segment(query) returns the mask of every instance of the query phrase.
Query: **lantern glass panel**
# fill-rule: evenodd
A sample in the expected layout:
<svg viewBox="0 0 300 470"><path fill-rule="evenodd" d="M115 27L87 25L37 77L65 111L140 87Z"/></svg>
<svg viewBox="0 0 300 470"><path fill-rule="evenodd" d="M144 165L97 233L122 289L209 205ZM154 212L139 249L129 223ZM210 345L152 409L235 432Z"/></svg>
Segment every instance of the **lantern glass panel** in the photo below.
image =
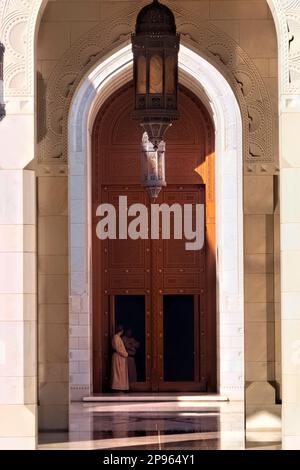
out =
<svg viewBox="0 0 300 470"><path fill-rule="evenodd" d="M174 56L168 56L166 59L165 68L166 66L166 93L171 94L175 93L175 72L176 61Z"/></svg>
<svg viewBox="0 0 300 470"><path fill-rule="evenodd" d="M163 92L163 62L162 58L158 55L154 55L150 60L150 94L162 94Z"/></svg>
<svg viewBox="0 0 300 470"><path fill-rule="evenodd" d="M146 89L146 58L143 56L139 56L138 60L137 71L137 93L140 94L146 94L147 90Z"/></svg>

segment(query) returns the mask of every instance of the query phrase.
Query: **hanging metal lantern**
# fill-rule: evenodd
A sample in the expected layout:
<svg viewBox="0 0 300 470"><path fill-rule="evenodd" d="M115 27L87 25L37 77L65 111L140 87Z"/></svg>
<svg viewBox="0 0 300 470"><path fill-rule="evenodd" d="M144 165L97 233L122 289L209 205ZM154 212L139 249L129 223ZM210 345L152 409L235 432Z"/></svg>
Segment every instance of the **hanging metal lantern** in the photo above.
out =
<svg viewBox="0 0 300 470"><path fill-rule="evenodd" d="M162 188L162 187L166 186L165 175L165 142L161 141L156 149L155 149L153 145L149 140L147 132L145 132L143 136L142 145L142 153L141 157L142 161L142 183L144 187L148 190L150 197L154 199L157 198Z"/></svg>
<svg viewBox="0 0 300 470"><path fill-rule="evenodd" d="M5 49L4 46L0 41L0 121L4 118L5 114L4 94L3 89L3 69L4 53Z"/></svg>
<svg viewBox="0 0 300 470"><path fill-rule="evenodd" d="M153 0L153 2L142 9L138 15L136 25L136 30L132 37L132 41L134 61L134 75L135 107L133 118L139 121L148 137L147 144L144 136L142 147L142 158L143 184L148 188L151 195L156 198L161 188L166 185L164 160L165 148L164 137L167 130L179 116L177 103L178 95L178 58L180 38L176 31L175 17L171 10L157 0Z"/></svg>

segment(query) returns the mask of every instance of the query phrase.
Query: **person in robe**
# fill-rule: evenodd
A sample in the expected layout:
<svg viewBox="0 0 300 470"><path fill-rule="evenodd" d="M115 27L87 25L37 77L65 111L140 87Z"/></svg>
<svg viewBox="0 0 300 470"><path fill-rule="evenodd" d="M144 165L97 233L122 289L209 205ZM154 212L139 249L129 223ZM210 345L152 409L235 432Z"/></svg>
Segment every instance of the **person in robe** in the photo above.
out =
<svg viewBox="0 0 300 470"><path fill-rule="evenodd" d="M127 329L123 338L123 342L125 346L126 350L128 354L128 367L129 383L136 382L137 382L137 372L135 356L136 354L136 350L140 347L140 343L133 337L131 328L127 328Z"/></svg>
<svg viewBox="0 0 300 470"><path fill-rule="evenodd" d="M112 359L111 382L111 389L117 391L122 392L129 390L128 365L128 354L124 345L123 341L121 337L124 332L122 326L117 326L115 335L113 336L112 341L113 354Z"/></svg>

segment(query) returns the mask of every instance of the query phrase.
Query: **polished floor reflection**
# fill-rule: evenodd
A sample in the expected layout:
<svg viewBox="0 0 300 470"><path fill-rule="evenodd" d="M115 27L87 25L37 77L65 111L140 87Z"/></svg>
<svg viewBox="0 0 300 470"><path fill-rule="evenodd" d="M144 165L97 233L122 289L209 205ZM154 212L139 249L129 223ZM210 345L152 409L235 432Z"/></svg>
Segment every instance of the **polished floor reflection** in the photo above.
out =
<svg viewBox="0 0 300 470"><path fill-rule="evenodd" d="M228 449L233 450L254 449L280 449L280 432L259 432L247 434L247 442L245 442L243 404L238 402L228 403L212 403L183 401L183 402L128 403L124 402L108 403L73 403L70 408L70 430L69 434L59 433L41 433L39 441L39 449L87 449L176 450L213 450Z"/></svg>

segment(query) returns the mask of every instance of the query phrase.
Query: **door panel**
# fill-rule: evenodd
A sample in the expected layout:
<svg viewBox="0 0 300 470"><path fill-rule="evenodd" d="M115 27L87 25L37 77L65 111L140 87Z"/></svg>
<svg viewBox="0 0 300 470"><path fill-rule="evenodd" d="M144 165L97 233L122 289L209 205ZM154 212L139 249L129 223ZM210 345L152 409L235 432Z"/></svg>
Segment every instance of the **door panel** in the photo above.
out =
<svg viewBox="0 0 300 470"><path fill-rule="evenodd" d="M199 251L190 251L186 250L186 239L177 240L173 237L169 240L163 240L163 247L164 267L167 269L173 267L186 267L199 269L199 264L202 253ZM178 186L174 188L169 185L161 194L158 201L160 204L164 203L170 206L177 204L181 206L183 214L185 204L192 204L194 208L196 204L205 204L205 189L203 185L194 186L190 185ZM192 214L195 221L195 209Z"/></svg>

